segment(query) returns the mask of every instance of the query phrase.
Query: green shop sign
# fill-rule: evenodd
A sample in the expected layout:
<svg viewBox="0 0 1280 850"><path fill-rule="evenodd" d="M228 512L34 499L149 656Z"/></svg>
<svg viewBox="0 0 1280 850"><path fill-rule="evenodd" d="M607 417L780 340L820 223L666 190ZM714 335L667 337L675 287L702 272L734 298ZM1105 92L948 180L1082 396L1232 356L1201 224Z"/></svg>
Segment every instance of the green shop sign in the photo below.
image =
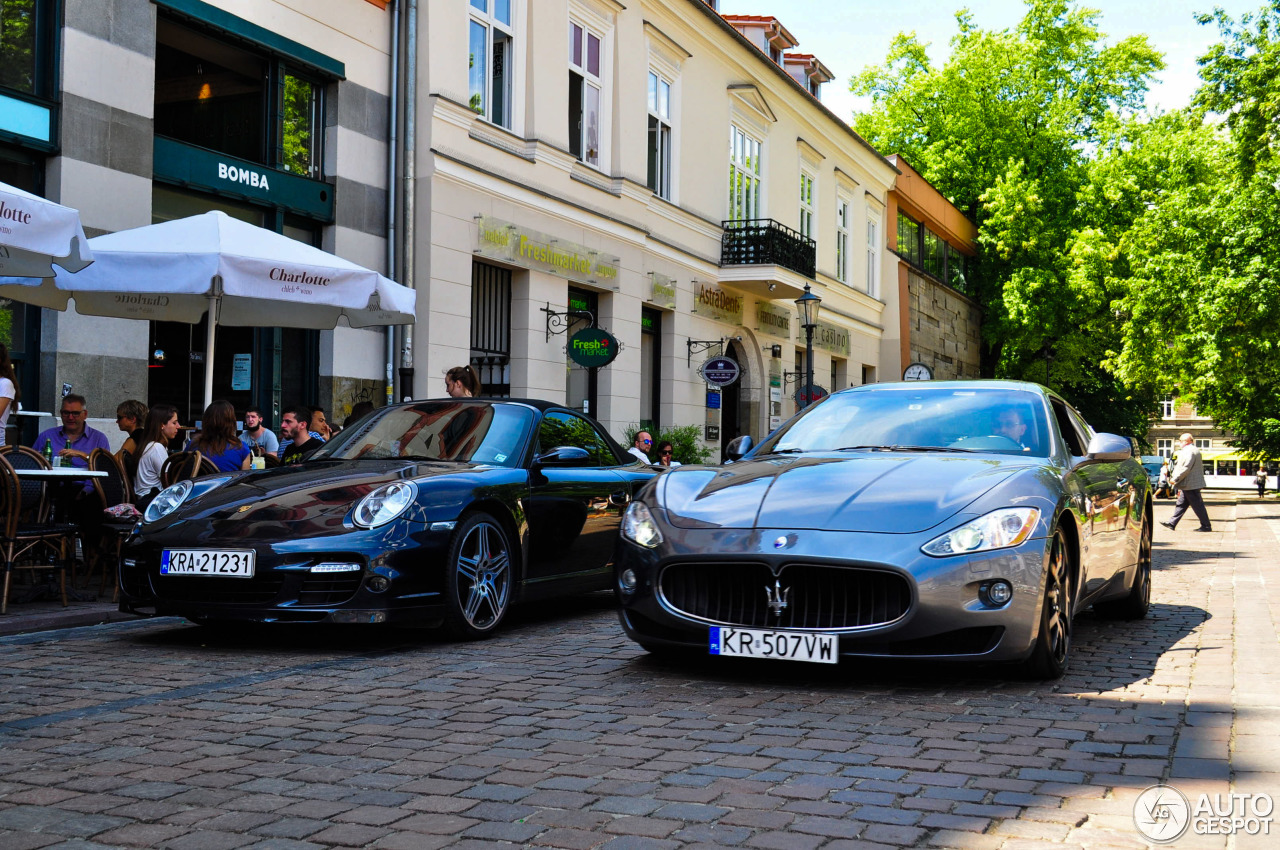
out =
<svg viewBox="0 0 1280 850"><path fill-rule="evenodd" d="M475 253L480 256L500 260L509 264L559 275L572 280L612 286L619 276L620 258L603 254L599 251L488 216L477 216L478 235Z"/></svg>
<svg viewBox="0 0 1280 850"><path fill-rule="evenodd" d="M575 333L568 341L568 355L578 365L588 368L597 368L609 365L619 354L619 344L617 338L606 331L596 328L586 328Z"/></svg>
<svg viewBox="0 0 1280 850"><path fill-rule="evenodd" d="M156 180L189 188L195 188L261 204L265 204L329 223L334 221L334 185L278 170L256 163L156 135L154 142L154 175Z"/></svg>

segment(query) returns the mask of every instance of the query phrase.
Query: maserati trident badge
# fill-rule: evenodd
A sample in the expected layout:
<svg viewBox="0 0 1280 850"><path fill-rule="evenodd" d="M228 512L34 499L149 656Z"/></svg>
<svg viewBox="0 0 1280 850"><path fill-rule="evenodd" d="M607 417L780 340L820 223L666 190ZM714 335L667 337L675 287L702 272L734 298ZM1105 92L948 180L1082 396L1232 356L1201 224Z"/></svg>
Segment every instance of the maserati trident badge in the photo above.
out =
<svg viewBox="0 0 1280 850"><path fill-rule="evenodd" d="M764 587L767 597L768 606L775 616L780 616L787 606L790 588L783 589L780 585L780 581L776 580L774 588Z"/></svg>

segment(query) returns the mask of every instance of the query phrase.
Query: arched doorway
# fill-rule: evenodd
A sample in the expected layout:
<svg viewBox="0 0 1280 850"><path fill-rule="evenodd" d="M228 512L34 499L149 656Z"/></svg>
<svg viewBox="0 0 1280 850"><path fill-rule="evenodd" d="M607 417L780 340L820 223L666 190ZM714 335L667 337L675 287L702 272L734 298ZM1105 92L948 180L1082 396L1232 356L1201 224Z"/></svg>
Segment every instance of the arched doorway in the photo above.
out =
<svg viewBox="0 0 1280 850"><path fill-rule="evenodd" d="M726 355L736 361L742 371L738 380L723 389L721 395L721 460L724 460L724 450L733 439L742 434L752 434L753 438L757 436L754 431L750 406L751 394L748 388L751 386L750 369L745 350L737 340L731 340L725 350Z"/></svg>

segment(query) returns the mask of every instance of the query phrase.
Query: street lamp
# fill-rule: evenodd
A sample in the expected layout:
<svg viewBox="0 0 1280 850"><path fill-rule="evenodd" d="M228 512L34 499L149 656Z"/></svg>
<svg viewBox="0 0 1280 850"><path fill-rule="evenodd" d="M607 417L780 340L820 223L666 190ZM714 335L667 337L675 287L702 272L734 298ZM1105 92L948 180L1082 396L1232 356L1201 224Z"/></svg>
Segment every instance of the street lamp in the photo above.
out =
<svg viewBox="0 0 1280 850"><path fill-rule="evenodd" d="M806 367L805 374L806 382L802 397L806 400L805 404L811 403L813 399L813 376L814 372L813 353L813 333L817 323L817 318L822 298L811 293L810 285L806 283L804 289L804 294L795 301L806 337Z"/></svg>

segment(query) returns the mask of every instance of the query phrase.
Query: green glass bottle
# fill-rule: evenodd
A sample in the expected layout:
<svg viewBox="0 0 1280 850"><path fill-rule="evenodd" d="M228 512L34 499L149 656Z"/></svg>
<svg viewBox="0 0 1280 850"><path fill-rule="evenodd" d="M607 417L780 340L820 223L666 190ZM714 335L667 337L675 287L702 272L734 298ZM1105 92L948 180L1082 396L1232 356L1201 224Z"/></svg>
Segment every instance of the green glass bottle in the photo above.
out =
<svg viewBox="0 0 1280 850"><path fill-rule="evenodd" d="M52 466L53 453L52 448L51 439L47 438L43 450L43 454L47 462Z"/></svg>

